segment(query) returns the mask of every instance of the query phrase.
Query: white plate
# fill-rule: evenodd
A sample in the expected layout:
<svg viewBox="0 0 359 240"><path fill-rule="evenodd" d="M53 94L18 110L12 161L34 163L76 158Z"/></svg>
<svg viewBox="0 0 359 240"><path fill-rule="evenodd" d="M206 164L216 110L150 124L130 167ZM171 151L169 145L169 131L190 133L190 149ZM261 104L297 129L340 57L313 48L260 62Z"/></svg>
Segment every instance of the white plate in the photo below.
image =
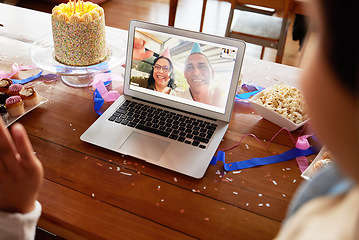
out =
<svg viewBox="0 0 359 240"><path fill-rule="evenodd" d="M314 166L316 162L323 159L323 154L328 150L324 147L322 147L322 148L319 153L318 153L316 157L308 167L301 175L301 177L307 180L310 180L315 173L319 171L320 170L314 170Z"/></svg>
<svg viewBox="0 0 359 240"><path fill-rule="evenodd" d="M264 118L283 128L284 127L288 129L289 131L293 131L297 129L307 123L309 119L308 119L304 121L299 124L297 124L286 118L280 114L256 102L256 100L262 96L263 96L263 91L261 91L250 99L249 102L256 112ZM268 89L277 85L277 84L268 88Z"/></svg>
<svg viewBox="0 0 359 240"><path fill-rule="evenodd" d="M39 103L36 106L32 107L26 107L25 105L25 113L19 116L15 117L13 117L9 116L8 120L5 124L6 127L10 126L13 123L29 112L41 105L47 102L49 100L45 98L39 95L38 94L39 99Z"/></svg>

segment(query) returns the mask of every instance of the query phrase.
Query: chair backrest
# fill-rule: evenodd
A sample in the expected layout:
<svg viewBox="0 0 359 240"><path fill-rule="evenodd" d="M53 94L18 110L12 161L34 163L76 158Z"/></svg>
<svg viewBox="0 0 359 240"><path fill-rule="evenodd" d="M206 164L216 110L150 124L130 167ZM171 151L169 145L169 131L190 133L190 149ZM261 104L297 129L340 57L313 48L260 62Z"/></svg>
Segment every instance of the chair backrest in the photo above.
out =
<svg viewBox="0 0 359 240"><path fill-rule="evenodd" d="M274 9L277 11L279 11L283 12L283 18L287 18L289 14L289 10L290 10L293 4L293 0L232 0L232 8L236 8L237 5L252 5L257 6Z"/></svg>

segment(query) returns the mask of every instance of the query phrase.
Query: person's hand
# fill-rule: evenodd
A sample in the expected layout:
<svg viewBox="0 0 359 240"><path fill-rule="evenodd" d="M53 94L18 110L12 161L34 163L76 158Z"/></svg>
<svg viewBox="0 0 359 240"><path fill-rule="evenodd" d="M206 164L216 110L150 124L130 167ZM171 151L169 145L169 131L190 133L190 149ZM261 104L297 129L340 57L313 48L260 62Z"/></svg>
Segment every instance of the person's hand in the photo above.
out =
<svg viewBox="0 0 359 240"><path fill-rule="evenodd" d="M14 124L11 130L11 135L5 126L2 119L0 118L0 211L26 213L31 212L35 207L35 202L38 196L43 180L43 168L41 163L35 155L31 144L24 127L20 124Z"/></svg>
<svg viewBox="0 0 359 240"><path fill-rule="evenodd" d="M145 48L146 41L143 41L145 40L139 38L135 38L134 41L133 57L133 60L137 60L140 61L152 57L154 53L151 51L146 51Z"/></svg>

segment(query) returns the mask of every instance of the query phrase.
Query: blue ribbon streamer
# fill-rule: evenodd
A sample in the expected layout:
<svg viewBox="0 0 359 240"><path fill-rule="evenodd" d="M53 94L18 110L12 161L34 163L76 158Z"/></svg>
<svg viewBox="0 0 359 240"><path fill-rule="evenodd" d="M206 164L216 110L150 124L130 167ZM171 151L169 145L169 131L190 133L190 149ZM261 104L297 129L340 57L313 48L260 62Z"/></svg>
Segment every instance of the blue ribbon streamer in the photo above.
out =
<svg viewBox="0 0 359 240"><path fill-rule="evenodd" d="M225 153L222 151L218 151L217 156L213 157L210 163L215 166L218 161L223 161L224 169L227 171L232 171L249 168L257 166L267 165L270 164L286 161L293 159L297 158L296 157L312 155L318 152L313 146L305 150L301 150L297 148L294 148L285 152L281 154L266 157L260 158L254 158L247 160L236 162L229 163L225 163Z"/></svg>
<svg viewBox="0 0 359 240"><path fill-rule="evenodd" d="M258 93L259 92L261 91L259 89L258 91L248 92L246 93L236 94L236 98L244 100L248 99L252 96Z"/></svg>
<svg viewBox="0 0 359 240"><path fill-rule="evenodd" d="M41 72L28 78L23 79L19 80L15 79L11 79L14 84L25 84L38 78L42 75L43 71L41 71Z"/></svg>

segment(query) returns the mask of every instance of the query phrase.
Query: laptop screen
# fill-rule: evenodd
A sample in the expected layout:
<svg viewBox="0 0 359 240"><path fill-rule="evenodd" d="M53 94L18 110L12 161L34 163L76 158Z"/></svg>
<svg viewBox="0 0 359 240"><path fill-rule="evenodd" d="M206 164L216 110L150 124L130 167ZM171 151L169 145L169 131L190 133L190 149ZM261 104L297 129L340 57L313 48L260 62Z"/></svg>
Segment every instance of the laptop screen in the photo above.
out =
<svg viewBox="0 0 359 240"><path fill-rule="evenodd" d="M134 42L134 46L132 56L129 89L133 91L154 96L173 101L182 103L217 113L221 114L225 113L228 98L231 85L232 77L235 67L235 61L239 50L237 47L224 45L220 43L214 43L173 34L135 27ZM238 54L241 57L243 53Z"/></svg>

